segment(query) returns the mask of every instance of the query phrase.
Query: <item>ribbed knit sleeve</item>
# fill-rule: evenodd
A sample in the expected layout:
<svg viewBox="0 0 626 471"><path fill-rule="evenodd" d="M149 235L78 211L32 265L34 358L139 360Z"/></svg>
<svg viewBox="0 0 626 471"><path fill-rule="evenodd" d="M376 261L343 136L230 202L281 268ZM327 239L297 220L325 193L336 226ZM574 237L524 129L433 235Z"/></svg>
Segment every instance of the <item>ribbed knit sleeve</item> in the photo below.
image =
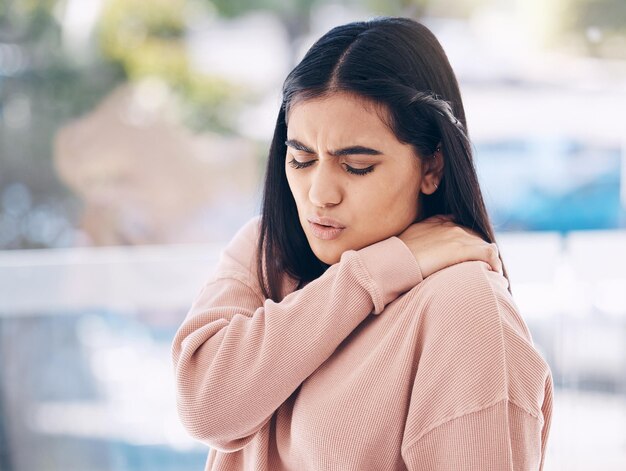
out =
<svg viewBox="0 0 626 471"><path fill-rule="evenodd" d="M344 252L339 262L301 289L287 294L280 303L262 299L254 269L258 222L256 218L242 229L224 251L216 273L200 292L175 336L172 347L179 415L183 424L192 436L221 451L238 451L253 439L255 433L271 418L274 412L334 351L341 342L371 313L380 313L385 305L420 282L421 273L410 251L402 241L393 237L357 251L351 250Z"/></svg>
<svg viewBox="0 0 626 471"><path fill-rule="evenodd" d="M497 285L505 279L492 272L481 262L466 262L451 267L434 275L422 286L428 307L420 320L420 351L401 450L403 458L409 470L451 471L456 470L530 471L542 469L552 406L552 378L549 369L532 345L525 332L516 328L516 311L509 303L505 287Z"/></svg>

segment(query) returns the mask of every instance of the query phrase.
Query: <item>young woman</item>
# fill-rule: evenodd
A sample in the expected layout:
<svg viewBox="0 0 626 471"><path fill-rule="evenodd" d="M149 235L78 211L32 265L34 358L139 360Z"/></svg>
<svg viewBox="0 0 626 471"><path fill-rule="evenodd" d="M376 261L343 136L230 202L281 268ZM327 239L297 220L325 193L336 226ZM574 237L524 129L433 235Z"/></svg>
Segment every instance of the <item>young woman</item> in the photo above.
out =
<svg viewBox="0 0 626 471"><path fill-rule="evenodd" d="M511 296L508 279L499 258L477 180L458 84L442 47L428 29L411 19L382 18L335 27L316 42L286 79L267 167L262 214L245 224L224 251L215 274L202 288L172 344L180 416L189 433L211 447L206 470L533 470L542 469L551 416L552 380L549 368L538 352Z"/></svg>

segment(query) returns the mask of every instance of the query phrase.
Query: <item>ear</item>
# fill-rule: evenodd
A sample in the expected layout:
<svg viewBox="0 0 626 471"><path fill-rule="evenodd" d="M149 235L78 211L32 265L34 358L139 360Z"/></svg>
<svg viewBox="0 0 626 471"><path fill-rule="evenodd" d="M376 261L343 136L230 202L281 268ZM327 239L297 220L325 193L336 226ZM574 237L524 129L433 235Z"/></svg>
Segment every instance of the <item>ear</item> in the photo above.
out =
<svg viewBox="0 0 626 471"><path fill-rule="evenodd" d="M422 159L422 180L420 189L422 193L429 195L435 192L437 188L435 185L439 186L443 173L444 162L443 158L443 154L441 150L436 150L433 154ZM436 149L440 149L439 145Z"/></svg>

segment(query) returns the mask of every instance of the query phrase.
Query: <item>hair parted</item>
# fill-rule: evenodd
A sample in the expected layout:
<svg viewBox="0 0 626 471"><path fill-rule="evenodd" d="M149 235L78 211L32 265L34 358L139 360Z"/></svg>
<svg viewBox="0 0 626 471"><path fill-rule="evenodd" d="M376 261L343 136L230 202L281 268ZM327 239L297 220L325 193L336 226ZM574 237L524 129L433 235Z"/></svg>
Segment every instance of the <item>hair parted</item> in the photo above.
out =
<svg viewBox="0 0 626 471"><path fill-rule="evenodd" d="M262 202L260 234L258 245L257 271L264 295L275 301L281 301L280 284L284 272L300 281L300 286L320 276L329 267L314 256L299 221L296 204L289 188L284 168L289 110L297 102L331 95L336 92L350 93L373 105L399 141L412 146L418 158L429 158L440 145L444 163L442 179L432 195L420 194L423 219L438 214L451 214L456 223L476 231L486 242L495 242L494 233L485 207L476 172L458 82L445 53L439 42L428 28L412 19L396 17L378 17L370 20L355 22L335 27L317 40L283 82L281 104L268 157Z"/></svg>

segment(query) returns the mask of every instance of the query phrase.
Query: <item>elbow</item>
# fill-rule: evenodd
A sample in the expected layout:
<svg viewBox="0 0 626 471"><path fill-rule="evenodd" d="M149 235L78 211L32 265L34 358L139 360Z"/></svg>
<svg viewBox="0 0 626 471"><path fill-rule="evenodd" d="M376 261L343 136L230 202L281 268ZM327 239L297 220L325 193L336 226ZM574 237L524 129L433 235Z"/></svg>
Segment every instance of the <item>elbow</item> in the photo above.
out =
<svg viewBox="0 0 626 471"><path fill-rule="evenodd" d="M215 414L215 408L210 409L197 401L180 399L180 395L177 401L178 415L181 423L189 435L193 438L219 451L228 453L237 451L241 449L251 442L256 433L240 436L234 428L235 423L231 420L227 420L219 414Z"/></svg>
<svg viewBox="0 0 626 471"><path fill-rule="evenodd" d="M241 415L241 407L235 407L238 402L219 385L211 375L202 375L198 378L198 371L191 375L188 370L178 371L175 379L177 412L180 422L191 437L211 447L224 452L231 452L239 450L251 441L258 428L254 427L245 427L252 423Z"/></svg>
<svg viewBox="0 0 626 471"><path fill-rule="evenodd" d="M240 386L225 381L222 370L215 366L216 352L220 343L218 336L208 336L205 331L202 336L178 336L172 350L177 409L180 422L191 437L221 451L228 452L237 451L249 443L260 428L254 425L259 422L250 416L245 406L248 401Z"/></svg>
<svg viewBox="0 0 626 471"><path fill-rule="evenodd" d="M230 449L235 445L231 442L236 438L232 434L228 418L227 401L221 401L228 396L215 385L214 375L205 369L201 372L184 354L174 360L174 374L176 397L176 404L179 420L190 437L217 449Z"/></svg>

